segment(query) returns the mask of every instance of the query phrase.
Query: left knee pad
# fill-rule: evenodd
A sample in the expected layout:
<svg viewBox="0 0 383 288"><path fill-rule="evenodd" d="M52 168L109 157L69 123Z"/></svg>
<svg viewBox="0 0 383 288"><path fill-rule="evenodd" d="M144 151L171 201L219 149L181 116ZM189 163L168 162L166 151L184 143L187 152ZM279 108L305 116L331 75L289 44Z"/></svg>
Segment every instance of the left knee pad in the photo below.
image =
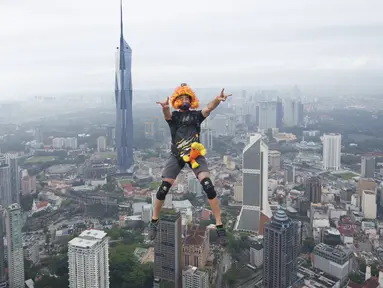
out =
<svg viewBox="0 0 383 288"><path fill-rule="evenodd" d="M208 199L211 199L209 200L216 198L217 195L212 182L210 178L206 177L208 178L204 178L201 182L201 184L203 188L207 195Z"/></svg>

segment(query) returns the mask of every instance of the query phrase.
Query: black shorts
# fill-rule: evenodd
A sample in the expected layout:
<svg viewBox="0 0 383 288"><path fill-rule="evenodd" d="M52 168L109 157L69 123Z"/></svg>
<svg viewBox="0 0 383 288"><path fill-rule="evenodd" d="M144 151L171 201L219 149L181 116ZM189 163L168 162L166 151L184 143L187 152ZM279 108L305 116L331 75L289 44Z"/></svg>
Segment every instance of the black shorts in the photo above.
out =
<svg viewBox="0 0 383 288"><path fill-rule="evenodd" d="M162 178L176 179L179 174L184 167L186 163L182 160L178 159L177 157L172 154L171 153L168 160L166 163L164 168L162 172ZM208 165L205 157L203 156L199 156L196 160L196 162L200 165L195 169L191 169L197 178L200 172L209 172L208 167Z"/></svg>

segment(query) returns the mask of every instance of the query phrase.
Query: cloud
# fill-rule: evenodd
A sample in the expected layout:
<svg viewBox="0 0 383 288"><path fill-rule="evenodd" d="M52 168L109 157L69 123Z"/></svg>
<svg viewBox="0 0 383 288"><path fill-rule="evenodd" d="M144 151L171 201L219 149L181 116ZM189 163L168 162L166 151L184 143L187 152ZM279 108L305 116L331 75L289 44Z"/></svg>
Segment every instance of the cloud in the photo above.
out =
<svg viewBox="0 0 383 288"><path fill-rule="evenodd" d="M134 88L173 87L177 82L187 81L198 87L216 85L261 85L265 83L285 83L288 79L294 84L319 84L323 77L303 78L304 71L319 71L333 74L358 72L372 75L383 72L382 49L383 20L380 14L383 9L383 2L379 0L318 0L308 1L300 0L280 1L240 0L199 0L182 3L176 0L126 1L124 7L125 37L133 50L133 68ZM55 0L11 1L0 1L0 27L7 27L0 30L0 98L16 95L59 94L81 91L113 91L114 79L115 51L119 37L119 1L84 0L78 1L73 0L61 1Z"/></svg>

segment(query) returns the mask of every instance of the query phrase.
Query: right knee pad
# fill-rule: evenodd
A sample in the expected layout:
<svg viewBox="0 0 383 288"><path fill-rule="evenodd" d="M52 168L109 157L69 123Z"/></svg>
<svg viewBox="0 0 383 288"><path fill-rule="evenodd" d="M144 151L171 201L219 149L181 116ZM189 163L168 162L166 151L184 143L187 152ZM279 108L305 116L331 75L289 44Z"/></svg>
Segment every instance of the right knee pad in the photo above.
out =
<svg viewBox="0 0 383 288"><path fill-rule="evenodd" d="M170 189L172 185L171 183L164 181L163 180L159 188L158 189L156 196L157 199L162 201L166 199L165 198Z"/></svg>

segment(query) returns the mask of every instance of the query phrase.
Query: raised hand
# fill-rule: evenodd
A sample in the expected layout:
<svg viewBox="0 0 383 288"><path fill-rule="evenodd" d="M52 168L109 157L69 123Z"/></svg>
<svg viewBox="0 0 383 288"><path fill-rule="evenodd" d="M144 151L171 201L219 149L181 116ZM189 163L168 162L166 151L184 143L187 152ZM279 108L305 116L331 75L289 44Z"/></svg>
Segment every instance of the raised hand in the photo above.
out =
<svg viewBox="0 0 383 288"><path fill-rule="evenodd" d="M169 106L169 97L166 97L168 98L163 101L159 101L155 103L158 104L162 106L162 108L168 108Z"/></svg>
<svg viewBox="0 0 383 288"><path fill-rule="evenodd" d="M227 101L226 100L227 98L233 95L231 94L224 94L224 89L225 91L224 87L221 91L220 95L216 97L218 101L219 100L221 102Z"/></svg>

